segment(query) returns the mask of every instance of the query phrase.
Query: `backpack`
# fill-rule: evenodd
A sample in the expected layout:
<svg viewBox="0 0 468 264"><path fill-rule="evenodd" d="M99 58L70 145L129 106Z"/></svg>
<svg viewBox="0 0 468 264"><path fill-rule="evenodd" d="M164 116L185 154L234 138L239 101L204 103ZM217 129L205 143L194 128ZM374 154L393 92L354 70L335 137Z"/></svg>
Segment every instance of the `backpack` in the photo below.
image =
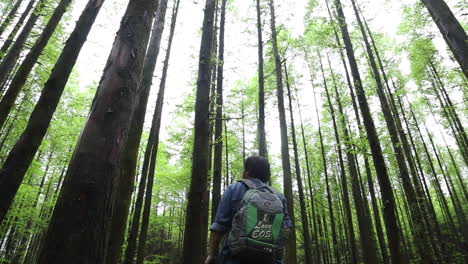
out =
<svg viewBox="0 0 468 264"><path fill-rule="evenodd" d="M233 255L237 255L248 258L251 256L259 257L263 259L268 258L272 259L279 255L282 249L285 247L290 230L286 226L284 222L284 206L282 201L279 196L279 192L269 186L257 187L253 181L246 179L238 182L244 183L249 189L244 195L239 210L234 216L231 229L228 238L228 244Z"/></svg>

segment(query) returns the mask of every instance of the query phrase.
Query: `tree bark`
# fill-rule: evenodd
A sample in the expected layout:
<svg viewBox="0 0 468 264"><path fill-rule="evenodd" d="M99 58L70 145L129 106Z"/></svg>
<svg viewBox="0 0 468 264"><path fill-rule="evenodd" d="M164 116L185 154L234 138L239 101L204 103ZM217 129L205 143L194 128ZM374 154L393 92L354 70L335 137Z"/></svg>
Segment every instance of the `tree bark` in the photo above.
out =
<svg viewBox="0 0 468 264"><path fill-rule="evenodd" d="M67 9L72 0L61 0L55 9L51 17L41 35L36 41L21 65L16 72L9 86L0 102L0 130L4 123L12 108L21 89L24 85L35 64L45 48Z"/></svg>
<svg viewBox="0 0 468 264"><path fill-rule="evenodd" d="M284 194L287 200L287 205L293 224L293 228L286 247L286 256L285 258L287 263L297 263L296 242L296 237L294 221L294 199L292 187L292 180L288 140L287 124L286 120L283 90L283 81L281 61L278 46L274 0L270 0L271 20L271 25L273 49L275 63L277 95L281 137L281 155L282 159L283 181Z"/></svg>
<svg viewBox="0 0 468 264"><path fill-rule="evenodd" d="M428 10L430 14L440 31L444 39L449 47L453 53L455 58L458 62L466 78L468 79L468 37L465 31L448 6L444 0L421 0Z"/></svg>
<svg viewBox="0 0 468 264"><path fill-rule="evenodd" d="M358 100L361 110L369 144L378 178L383 201L385 201L383 205L384 217L390 252L392 263L406 263L407 261L403 256L400 249L400 239L398 223L396 215L395 199L386 164L384 159L380 142L370 110L363 87L358 67L349 33L347 26L346 21L340 0L335 0L335 4L338 14L338 21L340 25L347 54L350 65Z"/></svg>
<svg viewBox="0 0 468 264"><path fill-rule="evenodd" d="M188 193L188 202L186 212L186 217L184 235L182 263L202 263L204 254L207 246L202 243L207 225L207 215L208 199L209 195L207 191L208 170L210 158L209 155L209 115L211 68L212 63L211 58L212 53L213 39L215 4L215 0L206 0L199 61L197 88L196 96L195 109L194 143L192 157L192 162L191 181Z"/></svg>
<svg viewBox="0 0 468 264"><path fill-rule="evenodd" d="M120 169L120 159L125 149L129 128L136 102L144 60L151 29L151 25L156 6L153 0L131 0L128 5L97 91L96 101L93 106L69 166L65 180L46 235L44 247L40 255L38 263L50 264L59 263L104 263L106 259L114 198L118 184ZM77 24L77 29L86 32L90 29L104 0L89 2L82 16ZM84 37L88 34L80 34L80 44L84 43Z"/></svg>
<svg viewBox="0 0 468 264"><path fill-rule="evenodd" d="M150 90L152 85L153 75L159 53L162 36L164 29L167 6L168 0L160 0L153 26L150 43L146 54L144 67L143 68L142 79L139 90L140 95L134 113L127 142L126 150L121 159L122 167L114 207L106 264L119 263L122 247L125 237L125 230L129 213L129 208L131 203L132 193L134 188L137 169L138 154Z"/></svg>

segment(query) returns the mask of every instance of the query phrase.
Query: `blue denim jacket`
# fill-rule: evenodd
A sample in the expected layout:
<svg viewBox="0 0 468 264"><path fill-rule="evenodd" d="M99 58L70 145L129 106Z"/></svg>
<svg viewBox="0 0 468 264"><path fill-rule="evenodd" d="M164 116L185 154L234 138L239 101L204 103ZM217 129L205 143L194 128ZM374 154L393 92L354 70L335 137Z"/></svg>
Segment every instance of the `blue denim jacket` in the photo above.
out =
<svg viewBox="0 0 468 264"><path fill-rule="evenodd" d="M238 182L231 185L226 189L218 207L215 219L210 229L212 231L224 234L229 234L229 233L234 215L238 212L244 195L248 188L243 182ZM224 246L221 252L219 264L240 264L240 261L236 257L232 255L227 244L227 239L226 237ZM282 201L284 205L285 215L285 223L288 227L292 227L292 222L288 212L286 198L280 194L279 197ZM254 178L253 180L257 186L266 187L267 185L259 180ZM275 262L280 264L282 262Z"/></svg>

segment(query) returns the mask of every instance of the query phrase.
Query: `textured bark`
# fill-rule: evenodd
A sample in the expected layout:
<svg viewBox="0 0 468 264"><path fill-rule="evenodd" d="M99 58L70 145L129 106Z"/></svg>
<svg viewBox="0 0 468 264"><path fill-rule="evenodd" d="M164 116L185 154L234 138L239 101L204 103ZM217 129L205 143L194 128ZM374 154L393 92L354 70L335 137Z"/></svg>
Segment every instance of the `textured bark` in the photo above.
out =
<svg viewBox="0 0 468 264"><path fill-rule="evenodd" d="M305 202L305 198L300 165L298 150L293 112L292 97L287 67L286 64L284 64L286 83L288 94L289 107L291 127L291 131L294 153L295 169L299 195L300 209L304 242L305 264L313 264L311 245L310 233L308 225L308 221L307 210Z"/></svg>
<svg viewBox="0 0 468 264"><path fill-rule="evenodd" d="M46 26L39 37L36 41L26 57L21 64L15 74L12 80L0 102L0 129L3 127L5 120L11 111L18 95L37 61L62 18L72 0L61 0L56 8Z"/></svg>
<svg viewBox="0 0 468 264"><path fill-rule="evenodd" d="M17 0L10 10L2 24L0 26L0 38L1 38L5 30L11 23L14 19L16 15L16 13L21 4L24 0Z"/></svg>
<svg viewBox="0 0 468 264"><path fill-rule="evenodd" d="M281 137L281 154L282 160L283 182L284 193L287 200L287 206L294 225L294 199L292 187L292 179L288 140L287 126L284 102L283 81L281 61L278 46L274 1L270 0L271 20L271 25L273 49L275 63L277 95ZM294 226L286 247L286 256L285 258L287 263L297 263L296 242L296 234Z"/></svg>
<svg viewBox="0 0 468 264"><path fill-rule="evenodd" d="M69 38L55 66L31 115L27 125L21 136L12 149L0 170L0 192L5 194L5 198L0 201L0 222L2 221L22 181L25 174L45 135L60 98L82 47L98 13L102 5L103 0L99 2L91 1L86 8Z"/></svg>
<svg viewBox="0 0 468 264"><path fill-rule="evenodd" d="M137 169L138 154L150 90L152 85L153 75L159 53L162 36L164 29L165 20L168 0L159 0L158 10L154 21L150 43L146 54L140 87L138 103L135 109L125 152L121 160L122 164L121 178L120 176L114 207L106 264L112 264L119 262L125 235L125 230L129 213L129 208L131 203L132 193L134 188Z"/></svg>
<svg viewBox="0 0 468 264"><path fill-rule="evenodd" d="M6 54L1 61L0 66L0 83L4 83L8 77L9 73L13 70L22 50L24 49L25 44L37 21L40 16L46 0L39 0L33 11L31 15L27 21L18 37L11 48L7 54L7 49L3 50L3 46L1 52ZM4 46L8 43L8 39L4 45Z"/></svg>
<svg viewBox="0 0 468 264"><path fill-rule="evenodd" d="M30 13L33 9L34 5L37 1L38 0L30 0L27 6L16 23L12 30L0 49L0 58L4 58L6 56L2 55L7 52L11 45L14 41L16 35L23 25L24 22Z"/></svg>
<svg viewBox="0 0 468 264"><path fill-rule="evenodd" d="M118 184L120 169L120 159L125 148L131 121L136 102L146 51L151 29L151 24L156 6L153 0L131 0L128 5L114 43L97 92L96 100L80 138L69 166L65 180L46 235L44 247L40 255L38 263L50 264L59 263L104 263L106 259L114 198ZM88 31L103 3L102 1L89 1L84 13L77 24L77 28ZM80 45L86 34L80 34ZM55 78L54 71L51 76Z"/></svg>
<svg viewBox="0 0 468 264"><path fill-rule="evenodd" d="M262 32L261 9L260 0L256 0L257 27L258 47L258 80L259 84L258 91L259 112L258 123L258 149L259 156L267 157L267 147L265 125L265 106L264 75L264 70L263 47Z"/></svg>
<svg viewBox="0 0 468 264"><path fill-rule="evenodd" d="M216 94L215 107L216 111L215 116L214 150L213 177L212 202L212 214L211 216L212 222L214 221L221 196L222 163L223 141L223 85L224 71L223 67L224 63L224 46L225 26L226 6L227 2L226 0L222 0L221 5L220 23L219 40L219 45L217 69L217 77Z"/></svg>
<svg viewBox="0 0 468 264"><path fill-rule="evenodd" d="M199 61L198 76L195 109L194 146L193 145L192 161L191 181L188 193L188 202L186 212L186 217L184 235L182 263L202 263L206 245L202 243L204 234L207 227L208 199L209 195L207 190L208 170L210 158L209 155L209 127L209 115L211 68L212 63L211 58L212 53L213 39L215 4L215 0L206 0Z"/></svg>
<svg viewBox="0 0 468 264"><path fill-rule="evenodd" d="M342 35L351 69L352 74L360 108L367 136L379 182L382 198L384 202L383 207L386 230L392 263L406 263L407 261L403 256L400 249L400 238L398 222L396 215L395 199L386 164L384 159L380 142L363 87L358 67L349 33L347 26L346 21L340 0L335 0L335 5L337 9Z"/></svg>
<svg viewBox="0 0 468 264"><path fill-rule="evenodd" d="M441 33L447 44L453 53L461 68L466 78L468 78L468 37L465 31L448 6L444 0L421 0L422 2L427 8L431 16L438 27Z"/></svg>
<svg viewBox="0 0 468 264"><path fill-rule="evenodd" d="M145 197L144 209L143 214L136 261L136 264L142 264L145 257L145 248L149 225L149 221L151 210L152 193L154 180L158 149L159 143L161 122L165 91L166 87L167 74L168 70L172 44L176 25L178 12L179 8L180 0L175 0L173 6L168 45L166 50L166 54L163 66L163 70L154 114L152 119L156 119L154 129L154 138L151 158Z"/></svg>

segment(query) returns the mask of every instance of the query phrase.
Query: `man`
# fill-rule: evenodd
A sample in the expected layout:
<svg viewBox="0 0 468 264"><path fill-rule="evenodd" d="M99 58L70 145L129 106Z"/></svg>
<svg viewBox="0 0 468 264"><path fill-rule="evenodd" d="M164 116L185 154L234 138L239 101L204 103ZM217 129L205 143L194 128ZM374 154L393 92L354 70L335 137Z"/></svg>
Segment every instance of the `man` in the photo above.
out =
<svg viewBox="0 0 468 264"><path fill-rule="evenodd" d="M208 254L205 264L246 264L254 261L242 259L238 256L232 253L232 249L229 247L227 238L231 229L234 217L239 210L245 194L249 189L246 183L240 181L229 186L225 192L219 205L215 219L210 229L211 233L210 244ZM250 185L254 184L257 190L267 192L273 190L266 183L270 181L270 166L266 158L254 156L246 159L244 163L244 168L243 177ZM275 194L281 200L284 213L283 225L287 228L291 228L292 224L288 213L286 200L283 195L276 191ZM218 256L219 245L224 235L226 235L224 246L219 257ZM276 263L281 264L281 256L276 256L277 261L266 261L270 264ZM254 264L260 264L261 261L256 260Z"/></svg>

